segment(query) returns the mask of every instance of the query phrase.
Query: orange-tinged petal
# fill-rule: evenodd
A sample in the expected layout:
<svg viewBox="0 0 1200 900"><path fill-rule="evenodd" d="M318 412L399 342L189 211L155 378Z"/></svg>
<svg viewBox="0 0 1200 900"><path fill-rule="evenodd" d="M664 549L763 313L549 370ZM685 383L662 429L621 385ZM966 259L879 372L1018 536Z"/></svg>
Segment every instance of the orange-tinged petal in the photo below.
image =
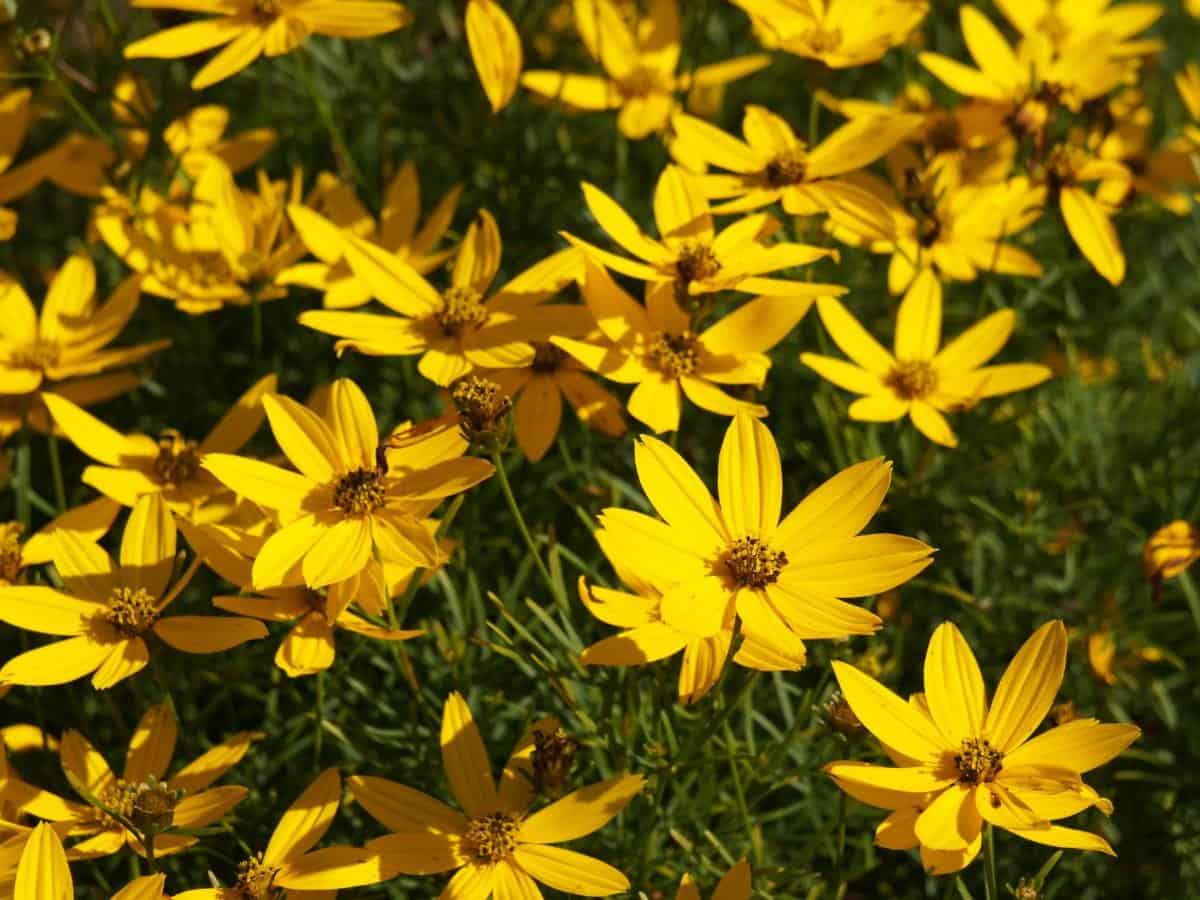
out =
<svg viewBox="0 0 1200 900"><path fill-rule="evenodd" d="M184 797L177 805L174 812L174 826L183 829L195 829L204 827L220 819L242 801L249 793L249 788L234 785L217 787Z"/></svg>
<svg viewBox="0 0 1200 900"><path fill-rule="evenodd" d="M833 661L834 672L846 700L865 727L881 741L914 759L923 760L939 758L946 746L946 742L933 724L914 710L911 706L877 681L854 667L840 661Z"/></svg>
<svg viewBox="0 0 1200 900"><path fill-rule="evenodd" d="M97 642L89 635L70 638L30 650L11 659L0 669L0 684L16 684L32 686L63 684L73 681L96 670L113 649L113 645Z"/></svg>
<svg viewBox="0 0 1200 900"><path fill-rule="evenodd" d="M445 770L458 803L469 816L483 815L494 811L498 802L495 785L485 747L465 699L456 691L447 698L444 708L440 739Z"/></svg>
<svg viewBox="0 0 1200 900"><path fill-rule="evenodd" d="M153 627L155 634L175 649L194 654L210 654L226 651L249 641L264 638L269 634L263 623L257 619L237 617L191 616L173 616L158 620Z"/></svg>
<svg viewBox="0 0 1200 900"><path fill-rule="evenodd" d="M1065 668L1067 648L1067 636L1063 622L1056 620L1042 625L1024 644L1008 666L997 688L985 722L983 735L1001 752L1013 750L1026 740L1046 717L1061 684Z"/></svg>

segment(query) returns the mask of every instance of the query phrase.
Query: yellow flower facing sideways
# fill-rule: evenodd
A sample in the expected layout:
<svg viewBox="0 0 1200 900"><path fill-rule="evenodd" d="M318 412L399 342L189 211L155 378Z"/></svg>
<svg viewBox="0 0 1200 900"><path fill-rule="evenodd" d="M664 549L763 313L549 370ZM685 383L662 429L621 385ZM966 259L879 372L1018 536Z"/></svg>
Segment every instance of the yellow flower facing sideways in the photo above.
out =
<svg viewBox="0 0 1200 900"><path fill-rule="evenodd" d="M751 870L748 862L744 859L736 863L723 875L711 896L711 900L750 900L751 892ZM675 900L701 900L701 894L690 874L685 874L682 879Z"/></svg>
<svg viewBox="0 0 1200 900"><path fill-rule="evenodd" d="M501 5L494 0L468 0L465 21L466 34L474 65L493 112L498 112L510 102L518 87L523 63L523 53L519 33Z"/></svg>
<svg viewBox="0 0 1200 900"><path fill-rule="evenodd" d="M341 780L337 768L329 768L320 773L283 814L271 835L265 850L250 856L237 865L235 882L228 888L205 888L186 891L172 895L174 900L266 900L275 896L273 880L280 869L303 856L322 839L332 824L341 798ZM349 860L357 852L348 847L344 852L345 858L339 860L338 851L332 849L323 851L324 858L332 864Z"/></svg>
<svg viewBox="0 0 1200 900"><path fill-rule="evenodd" d="M195 21L169 28L129 44L124 51L125 58L182 58L217 48L222 48L191 80L193 90L201 90L240 72L261 56L276 57L293 51L314 34L346 38L370 38L402 28L412 20L404 5L380 0L132 0L133 7L213 13L215 17Z"/></svg>
<svg viewBox="0 0 1200 900"><path fill-rule="evenodd" d="M483 210L465 235L453 268L450 286L441 292L405 261L372 243L348 234L343 247L350 267L374 296L397 315L326 310L304 312L299 318L300 324L341 338L335 346L339 353L349 349L376 356L419 355L418 372L443 388L478 369L523 367L532 364L535 354L532 342L548 340L576 317L577 309L542 303L576 278L581 264L579 252L570 249L553 253L492 293L492 285L500 265L502 247L498 226L489 212Z"/></svg>
<svg viewBox="0 0 1200 900"><path fill-rule="evenodd" d="M331 309L346 309L366 305L372 298L371 288L350 267L345 254L347 232L378 246L424 275L439 267L454 254L454 249L436 249L449 229L461 192L461 185L455 185L442 197L424 223L418 228L421 210L419 177L414 163L405 162L391 180L385 192L382 212L377 223L347 185L321 199L331 213L326 216L306 205L294 204L288 207L288 215L304 243L318 261L295 264L279 279L282 283L301 285L324 292L324 306Z"/></svg>
<svg viewBox="0 0 1200 900"><path fill-rule="evenodd" d="M83 541L95 543L107 533L121 507L105 496L66 511L52 520L37 532L22 540L24 528L20 521L0 522L0 588L25 582L25 572L29 567L50 562L53 556L58 535L67 530L75 534Z"/></svg>
<svg viewBox="0 0 1200 900"><path fill-rule="evenodd" d="M996 7L1024 37L1049 38L1059 50L1069 50L1072 46L1089 45L1099 37L1107 43L1109 54L1118 58L1149 55L1162 49L1162 41L1155 39L1137 39L1138 34L1153 25L1164 13L1164 7L1158 4L1139 2L1114 3L1109 0L997 0Z"/></svg>
<svg viewBox="0 0 1200 900"><path fill-rule="evenodd" d="M1027 640L1006 669L989 704L981 672L971 649L953 623L943 623L931 637L924 663L924 694L907 703L868 675L841 661L832 663L843 696L861 723L877 738L895 767L848 761L831 762L824 769L844 791L864 803L893 811L876 831L876 843L891 850L920 847L923 865L937 875L960 871L978 855L985 822L1042 845L1114 853L1102 836L1052 823L1095 806L1108 814L1112 805L1082 781L1082 775L1114 759L1140 735L1138 727L1081 718L1034 735L1050 711L1063 677L1067 653L1067 633L1061 621L1045 623Z"/></svg>
<svg viewBox="0 0 1200 900"><path fill-rule="evenodd" d="M719 86L745 77L769 65L769 56L757 54L699 67L689 73L677 74L681 50L678 0L651 0L645 17L629 26L612 0L574 0L574 16L579 35L590 55L604 67L606 77L541 70L527 71L521 79L522 86L538 95L583 111L619 110L618 127L624 136L637 140L664 129L678 104L676 94L696 88Z"/></svg>
<svg viewBox="0 0 1200 900"><path fill-rule="evenodd" d="M800 360L833 384L863 396L850 405L849 415L854 420L885 422L909 416L914 426L933 442L949 447L957 446L957 439L943 413L972 408L979 400L1031 388L1049 379L1053 372L1045 365L1030 363L983 365L1001 350L1011 334L1016 316L1010 309L995 312L941 347L942 289L934 274L926 270L912 283L898 310L893 351L889 353L861 326L837 299L818 300L818 312L832 339L851 362L810 353L801 354Z"/></svg>
<svg viewBox="0 0 1200 900"><path fill-rule="evenodd" d="M194 574L195 565L172 582L176 559L176 525L160 494L148 494L137 501L126 524L117 562L102 549L67 530L57 536L53 560L65 590L36 585L0 586L0 620L20 629L67 638L19 654L0 668L0 684L43 685L65 684L92 673L92 686L100 691L140 672L150 660L147 638L154 636L173 649L196 654L219 653L268 634L261 622L246 618L164 614Z"/></svg>
<svg viewBox="0 0 1200 900"><path fill-rule="evenodd" d="M1150 535L1143 548L1143 572L1148 579L1168 579L1178 576L1200 557L1200 529L1183 520L1175 520L1160 528Z"/></svg>
<svg viewBox="0 0 1200 900"><path fill-rule="evenodd" d="M262 397L276 388L276 375L265 376L245 392L202 441L191 440L174 429L165 429L155 438L139 433L121 434L64 397L46 392L43 399L57 426L78 448L101 465L89 465L83 472L82 481L120 504L131 507L146 494L160 494L172 514L199 521L213 521L225 517L233 506L233 496L202 467L209 453L238 451L260 429L264 416Z"/></svg>
<svg viewBox="0 0 1200 900"><path fill-rule="evenodd" d="M661 283L648 287L645 306L638 303L617 285L607 271L588 259L582 293L600 332L594 339L553 338L551 343L608 380L636 385L627 403L630 414L659 433L679 429L683 396L706 411L729 416L741 410L765 416L766 407L728 395L719 385L762 387L771 364L767 351L786 336L803 316L813 301L788 297L757 297L700 332L693 329L693 318L679 308L671 285Z"/></svg>
<svg viewBox="0 0 1200 900"><path fill-rule="evenodd" d="M608 195L588 182L582 185L585 201L597 222L610 238L637 259L608 252L564 232L564 237L600 263L620 273L655 285L670 284L682 302L725 290L780 297L807 298L842 295L847 291L842 286L762 277L767 273L808 264L836 253L823 248L788 242L765 245L761 239L773 231L776 223L763 212L746 216L716 233L711 209L698 178L671 164L661 174L654 191L653 212L660 238L656 240L642 231L628 213Z"/></svg>
<svg viewBox="0 0 1200 900"><path fill-rule="evenodd" d="M645 785L642 776L622 775L579 789L538 810L529 812L536 798L532 762L536 731L551 735L559 725L552 717L539 721L522 736L496 785L481 736L463 695L453 692L445 703L440 736L445 772L461 812L423 793L380 777L354 776L347 781L358 805L393 832L357 848L358 862L337 866L350 848L322 849L283 868L274 884L290 891L330 890L378 883L403 875L429 875L456 870L443 895L463 900L514 898L542 900L538 882L566 894L601 897L629 890L629 881L621 872L598 859L554 845L586 837L611 821Z"/></svg>
<svg viewBox="0 0 1200 900"><path fill-rule="evenodd" d="M606 508L599 517L607 556L643 560L645 577L661 594L658 616L665 625L680 633L676 650L683 647L688 637L708 638L733 628L735 614L743 635L802 666L805 659L804 639L829 639L876 632L881 623L873 613L844 602L841 598L871 596L906 582L932 563L932 549L919 540L892 534L859 534L881 504L890 482L891 465L879 459L849 467L812 492L787 517L782 516L782 468L775 441L764 424L745 411L736 414L719 449L717 501L679 453L654 437L643 437L634 450L637 473L648 500L661 519L628 509Z"/></svg>
<svg viewBox="0 0 1200 900"><path fill-rule="evenodd" d="M360 388L346 378L332 383L328 414L323 418L285 395L269 394L263 398L270 426L283 452L298 471L293 472L265 462L227 454L210 454L202 464L220 481L240 495L279 515L281 526L259 550L252 568L253 587L264 588L295 584L321 589L359 575L378 552L381 560L421 567L436 567L440 556L437 544L422 520L444 499L464 491L491 476L493 465L483 460L463 457L467 443L449 430L435 431L396 450L388 450L388 440L381 443L374 413Z"/></svg>

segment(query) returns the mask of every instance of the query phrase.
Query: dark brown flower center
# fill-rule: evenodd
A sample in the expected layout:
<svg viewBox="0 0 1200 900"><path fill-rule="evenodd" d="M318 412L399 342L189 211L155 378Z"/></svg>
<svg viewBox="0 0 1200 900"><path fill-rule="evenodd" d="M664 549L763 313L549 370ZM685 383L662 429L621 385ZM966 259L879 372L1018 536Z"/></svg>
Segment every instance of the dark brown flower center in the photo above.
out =
<svg viewBox="0 0 1200 900"><path fill-rule="evenodd" d="M468 822L464 834L465 847L479 863L495 863L507 858L517 846L517 838L520 828L519 820L513 815L501 812L471 818Z"/></svg>
<svg viewBox="0 0 1200 900"><path fill-rule="evenodd" d="M651 335L645 354L646 359L652 366L671 378L677 378L694 372L701 358L702 348L697 335L690 331L685 331L680 334L674 335L662 332L657 332Z"/></svg>
<svg viewBox="0 0 1200 900"><path fill-rule="evenodd" d="M445 335L452 336L459 334L464 328L482 326L488 318L488 312L482 301L482 296L476 291L467 287L452 287L443 294L443 308L433 315Z"/></svg>
<svg viewBox="0 0 1200 900"><path fill-rule="evenodd" d="M677 275L680 281L685 285L694 281L707 279L716 276L721 270L720 263L711 247L705 244L693 243L684 246L679 252L675 265Z"/></svg>
<svg viewBox="0 0 1200 900"><path fill-rule="evenodd" d="M275 897L277 893L271 884L279 868L265 865L261 853L250 857L239 863L237 870L238 878L235 887L248 900L270 900Z"/></svg>
<svg viewBox="0 0 1200 900"><path fill-rule="evenodd" d="M268 23L272 21L282 13L280 0L254 0L252 8L252 16L261 22Z"/></svg>
<svg viewBox="0 0 1200 900"><path fill-rule="evenodd" d="M15 368L38 371L44 371L54 365L58 360L61 350L60 346L56 342L37 339L31 343L14 349L10 356L10 365Z"/></svg>
<svg viewBox="0 0 1200 900"><path fill-rule="evenodd" d="M734 541L729 548L724 560L726 567L738 586L760 588L777 581L788 562L785 552L772 549L757 537L743 537Z"/></svg>
<svg viewBox="0 0 1200 900"><path fill-rule="evenodd" d="M958 782L968 785L993 782L1002 769L1003 754L992 746L987 739L977 738L967 738L962 741L961 751L954 755L954 762L959 774Z"/></svg>
<svg viewBox="0 0 1200 900"><path fill-rule="evenodd" d="M451 397L460 419L460 427L465 438L472 443L504 444L507 435L507 417L512 408L512 401L499 384L484 378L470 376L457 382L452 389Z"/></svg>
<svg viewBox="0 0 1200 900"><path fill-rule="evenodd" d="M121 586L114 589L108 600L104 616L119 632L128 637L135 637L143 634L151 628L159 616L154 597L143 588L133 588Z"/></svg>
<svg viewBox="0 0 1200 900"><path fill-rule="evenodd" d="M568 357L566 353L555 345L548 343L539 342L534 344L535 354L532 366L533 371L545 374L553 373L559 369Z"/></svg>
<svg viewBox="0 0 1200 900"><path fill-rule="evenodd" d="M383 474L377 469L358 468L339 478L334 487L333 498L334 504L348 514L353 515L369 514L384 504L386 491Z"/></svg>
<svg viewBox="0 0 1200 900"><path fill-rule="evenodd" d="M899 361L883 380L885 385L889 388L900 398L907 401L920 399L934 392L938 384L937 373L928 361L918 360Z"/></svg>
<svg viewBox="0 0 1200 900"><path fill-rule="evenodd" d="M200 468L197 442L185 439L178 431L168 429L160 434L158 440L158 452L153 465L155 475L165 485L173 486L185 483L195 477Z"/></svg>
<svg viewBox="0 0 1200 900"><path fill-rule="evenodd" d="M806 169L804 162L792 154L782 154L772 159L767 165L765 171L766 180L771 187L779 188L799 183L804 180Z"/></svg>

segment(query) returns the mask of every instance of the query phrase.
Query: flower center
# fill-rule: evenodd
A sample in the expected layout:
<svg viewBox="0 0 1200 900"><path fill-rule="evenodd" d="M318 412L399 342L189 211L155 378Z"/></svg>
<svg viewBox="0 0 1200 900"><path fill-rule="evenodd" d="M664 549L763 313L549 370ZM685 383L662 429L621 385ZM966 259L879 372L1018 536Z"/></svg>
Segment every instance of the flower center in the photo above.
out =
<svg viewBox="0 0 1200 900"><path fill-rule="evenodd" d="M385 487L383 481L383 474L377 469L358 468L341 477L335 484L333 495L334 504L348 514L359 515L371 513L385 503Z"/></svg>
<svg viewBox="0 0 1200 900"><path fill-rule="evenodd" d="M533 371L545 374L552 373L558 370L567 359L567 354L562 350L553 344L539 342L534 344L535 354L532 366Z"/></svg>
<svg viewBox="0 0 1200 900"><path fill-rule="evenodd" d="M954 761L959 773L958 781L963 784L976 785L994 781L1002 768L1003 754L992 746L987 739L975 738L967 738L962 741L961 752L954 755Z"/></svg>
<svg viewBox="0 0 1200 900"><path fill-rule="evenodd" d="M900 399L908 401L923 398L936 390L938 383L937 373L927 361L919 360L898 361L894 368L883 379L885 386L889 387Z"/></svg>
<svg viewBox="0 0 1200 900"><path fill-rule="evenodd" d="M177 430L167 429L160 434L158 440L158 452L153 465L155 474L164 485L174 486L190 481L199 472L200 464L197 442L185 439Z"/></svg>
<svg viewBox="0 0 1200 900"><path fill-rule="evenodd" d="M711 247L704 244L692 243L684 246L679 252L675 265L678 278L685 286L694 281L707 279L715 276L721 271L721 265Z"/></svg>
<svg viewBox="0 0 1200 900"><path fill-rule="evenodd" d="M743 537L734 541L727 552L724 562L728 570L739 586L760 588L777 581L788 561L786 554L782 551L775 551L757 537Z"/></svg>
<svg viewBox="0 0 1200 900"><path fill-rule="evenodd" d="M14 585L22 569L22 555L20 538L25 527L19 522L7 522L0 525L0 586Z"/></svg>
<svg viewBox="0 0 1200 900"><path fill-rule="evenodd" d="M842 34L840 29L832 29L816 28L807 34L807 41L811 50L818 53L835 51L842 45Z"/></svg>
<svg viewBox="0 0 1200 900"><path fill-rule="evenodd" d="M237 870L238 876L235 888L248 900L266 900L275 896L272 882L279 868L265 865L261 853L250 857L239 863Z"/></svg>
<svg viewBox="0 0 1200 900"><path fill-rule="evenodd" d="M655 71L646 67L637 67L622 79L619 84L621 93L627 98L643 97L653 92L659 83L659 79Z"/></svg>
<svg viewBox="0 0 1200 900"><path fill-rule="evenodd" d="M158 620L159 613L155 605L155 599L143 588L118 587L114 589L108 600L105 618L123 634L129 637L133 637L143 634Z"/></svg>
<svg viewBox="0 0 1200 900"><path fill-rule="evenodd" d="M185 793L181 790L173 790L153 776L149 776L145 781L134 783L119 778L97 798L105 809L142 830L160 832L168 830L173 825L174 811ZM100 811L100 820L109 826L124 828L125 824L108 812Z"/></svg>
<svg viewBox="0 0 1200 900"><path fill-rule="evenodd" d="M479 292L467 287L452 287L443 294L443 308L433 315L445 335L452 336L459 334L466 327L481 327L489 316Z"/></svg>
<svg viewBox="0 0 1200 900"><path fill-rule="evenodd" d="M685 331L677 335L657 332L652 335L645 354L650 364L668 376L674 378L693 373L699 362L702 349L697 335L690 331Z"/></svg>
<svg viewBox="0 0 1200 900"><path fill-rule="evenodd" d="M59 358L61 347L55 342L38 339L31 343L14 349L11 353L9 364L15 368L39 371L44 371L55 364Z"/></svg>
<svg viewBox="0 0 1200 900"><path fill-rule="evenodd" d="M481 863L494 863L506 858L517 847L517 836L520 826L516 817L506 813L499 812L472 818L468 821L464 835L466 848Z"/></svg>
<svg viewBox="0 0 1200 900"><path fill-rule="evenodd" d="M804 180L806 169L804 162L800 159L790 154L780 154L771 160L766 166L765 173L766 180L771 187L779 188L799 183Z"/></svg>
<svg viewBox="0 0 1200 900"><path fill-rule="evenodd" d="M464 436L469 442L503 446L507 437L507 417L512 408L511 398L505 393L500 385L488 379L471 376L462 379L455 384L451 393L451 398L459 417L460 427Z"/></svg>
<svg viewBox="0 0 1200 900"><path fill-rule="evenodd" d="M926 141L935 152L946 152L957 149L961 144L961 133L958 122L953 116L948 114L938 117L926 132Z"/></svg>
<svg viewBox="0 0 1200 900"><path fill-rule="evenodd" d="M281 5L280 0L254 0L252 7L252 15L261 22L270 22L280 15L281 11Z"/></svg>

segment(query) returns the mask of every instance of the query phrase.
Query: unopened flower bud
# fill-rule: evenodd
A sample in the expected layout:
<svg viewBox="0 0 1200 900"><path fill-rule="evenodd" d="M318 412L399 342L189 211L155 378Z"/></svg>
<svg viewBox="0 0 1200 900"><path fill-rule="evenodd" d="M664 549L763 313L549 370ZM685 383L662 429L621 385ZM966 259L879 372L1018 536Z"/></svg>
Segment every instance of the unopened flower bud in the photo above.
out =
<svg viewBox="0 0 1200 900"><path fill-rule="evenodd" d="M561 794L569 782L570 774L580 744L560 727L551 732L534 731L534 749L531 760L533 769L534 788L539 792L553 796Z"/></svg>
<svg viewBox="0 0 1200 900"><path fill-rule="evenodd" d="M162 832L172 827L175 808L183 796L183 792L171 789L164 783L151 776L146 781L131 788L131 804L130 821L143 832L156 833Z"/></svg>
<svg viewBox="0 0 1200 900"><path fill-rule="evenodd" d="M507 418L512 406L512 400L497 383L470 375L456 383L451 394L452 400L459 415L461 428L464 436L468 441L489 452L501 449L508 442L508 427Z"/></svg>

